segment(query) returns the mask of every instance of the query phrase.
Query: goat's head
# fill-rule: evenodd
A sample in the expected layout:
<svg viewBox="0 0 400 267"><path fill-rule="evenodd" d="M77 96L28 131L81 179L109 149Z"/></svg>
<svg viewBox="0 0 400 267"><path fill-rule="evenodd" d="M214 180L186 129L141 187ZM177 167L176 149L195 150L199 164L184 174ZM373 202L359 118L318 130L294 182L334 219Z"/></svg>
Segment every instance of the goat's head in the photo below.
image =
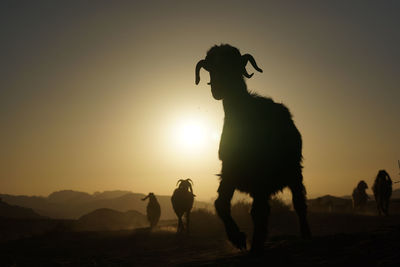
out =
<svg viewBox="0 0 400 267"><path fill-rule="evenodd" d="M238 49L227 44L221 44L223 45L213 47L208 51L205 59L199 61L196 66L195 71L196 81L195 79L196 86L200 81L200 69L203 68L210 73L210 83L213 97L217 100L220 100L227 96L228 91L232 85L243 83L243 76L250 78L254 75L248 73L245 67L246 67L248 60L257 71L262 72L262 70L257 65L254 58L249 54L241 55Z"/></svg>
<svg viewBox="0 0 400 267"><path fill-rule="evenodd" d="M391 179L388 173L384 170L379 170L378 175L377 173L377 178L375 178L383 181L391 181Z"/></svg>
<svg viewBox="0 0 400 267"><path fill-rule="evenodd" d="M149 200L155 199L155 197L154 193L150 192L146 197L142 199L143 201L149 198L151 199Z"/></svg>
<svg viewBox="0 0 400 267"><path fill-rule="evenodd" d="M357 188L357 189L361 191L365 191L368 187L367 183L363 180L362 180L358 183Z"/></svg>
<svg viewBox="0 0 400 267"><path fill-rule="evenodd" d="M177 185L178 186L179 184L179 188L183 188L182 189L190 191L192 194L193 192L192 186L193 182L192 180L188 178L189 179L182 179L178 180Z"/></svg>

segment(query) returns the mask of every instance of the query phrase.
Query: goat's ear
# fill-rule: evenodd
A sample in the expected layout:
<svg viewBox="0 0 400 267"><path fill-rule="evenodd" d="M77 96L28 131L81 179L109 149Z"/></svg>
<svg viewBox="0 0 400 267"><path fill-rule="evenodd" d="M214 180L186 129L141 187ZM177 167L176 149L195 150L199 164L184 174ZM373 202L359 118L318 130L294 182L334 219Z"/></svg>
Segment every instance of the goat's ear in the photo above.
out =
<svg viewBox="0 0 400 267"><path fill-rule="evenodd" d="M147 200L145 199L149 198L149 195L148 195L142 199L142 201Z"/></svg>

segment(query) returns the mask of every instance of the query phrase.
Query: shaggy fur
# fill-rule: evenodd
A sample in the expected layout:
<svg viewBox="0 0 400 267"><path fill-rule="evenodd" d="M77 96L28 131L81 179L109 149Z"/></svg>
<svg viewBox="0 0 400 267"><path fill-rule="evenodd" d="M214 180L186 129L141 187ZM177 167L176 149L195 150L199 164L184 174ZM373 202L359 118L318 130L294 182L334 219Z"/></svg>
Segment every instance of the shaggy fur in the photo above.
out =
<svg viewBox="0 0 400 267"><path fill-rule="evenodd" d="M358 210L362 211L365 209L367 202L369 198L366 192L366 190L368 187L365 181L361 180L353 191L352 195L353 205L354 210Z"/></svg>
<svg viewBox="0 0 400 267"><path fill-rule="evenodd" d="M175 212L178 218L178 225L177 232L180 233L184 231L185 229L182 218L185 214L186 220L186 232L188 233L189 231L190 213L193 206L195 194L194 196L191 183L192 183L191 179L182 180L181 179L176 183L180 185L175 189L171 198L172 205Z"/></svg>
<svg viewBox="0 0 400 267"><path fill-rule="evenodd" d="M149 200L146 211L147 211L147 217L150 224L150 227L153 228L157 225L160 218L161 213L161 209L156 197L153 193L149 193L146 197L142 199L143 201L149 198Z"/></svg>
<svg viewBox="0 0 400 267"><path fill-rule="evenodd" d="M299 217L301 233L305 237L310 237L311 235L306 217L306 191L303 184L302 167L302 140L289 111L283 104L275 103L272 99L253 94L248 92L243 76L250 78L253 74L249 75L245 68L248 60L257 71L262 72L251 55L247 54L242 56L237 48L227 45L213 46L208 52L206 58L198 62L196 66L196 85L200 80L200 69L203 68L210 72L210 84L213 97L218 100L222 100L225 114L224 123L219 149L219 157L222 162L221 180L218 190L219 195L215 203L216 211L224 223L229 240L239 249L246 249L246 237L239 229L231 216L231 199L236 189L250 194L253 199L251 214L254 225L252 244L252 252L262 252L267 234L267 221L269 214L269 197L288 186L292 193L294 207Z"/></svg>
<svg viewBox="0 0 400 267"><path fill-rule="evenodd" d="M377 205L377 209L380 216L383 212L383 214L388 215L389 204L391 195L392 193L392 181L388 173L384 170L380 170L378 173L373 186L372 188Z"/></svg>

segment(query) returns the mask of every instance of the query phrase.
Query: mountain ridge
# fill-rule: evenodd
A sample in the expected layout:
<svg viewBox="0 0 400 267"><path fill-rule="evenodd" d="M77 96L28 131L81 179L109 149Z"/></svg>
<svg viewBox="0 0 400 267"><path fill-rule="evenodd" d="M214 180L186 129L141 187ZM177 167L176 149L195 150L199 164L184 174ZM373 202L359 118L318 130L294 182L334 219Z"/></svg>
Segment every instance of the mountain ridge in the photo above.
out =
<svg viewBox="0 0 400 267"><path fill-rule="evenodd" d="M147 202L140 200L146 196L141 193L136 193L129 191L120 190L97 192L90 194L85 192L72 190L61 190L51 193L48 197L38 196L33 196L0 194L0 198L11 205L17 205L23 207L32 209L40 215L56 219L77 219L84 215L101 208L107 208L122 212L130 210L135 210L146 215L146 210ZM161 219L176 219L169 196L161 195L156 195L162 209ZM200 201L195 201L194 208L210 208L212 204Z"/></svg>
<svg viewBox="0 0 400 267"><path fill-rule="evenodd" d="M21 219L42 219L46 218L36 213L33 209L22 207L15 205L11 205L5 202L0 197L0 217L6 218Z"/></svg>

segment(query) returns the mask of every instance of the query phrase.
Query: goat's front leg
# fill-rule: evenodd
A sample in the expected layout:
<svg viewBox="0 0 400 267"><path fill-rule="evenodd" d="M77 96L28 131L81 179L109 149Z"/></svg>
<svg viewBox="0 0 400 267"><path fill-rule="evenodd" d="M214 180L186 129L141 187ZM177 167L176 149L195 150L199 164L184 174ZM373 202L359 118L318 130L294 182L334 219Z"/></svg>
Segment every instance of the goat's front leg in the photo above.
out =
<svg viewBox="0 0 400 267"><path fill-rule="evenodd" d="M180 216L178 216L178 222L177 233L181 233L183 230L184 225L183 227L182 215Z"/></svg>
<svg viewBox="0 0 400 267"><path fill-rule="evenodd" d="M311 233L308 222L307 217L307 212L306 193L305 188L302 182L298 182L290 186L290 189L292 193L292 200L294 208L297 214L299 219L300 227L301 234L303 238L307 239L311 238Z"/></svg>
<svg viewBox="0 0 400 267"><path fill-rule="evenodd" d="M188 235L190 232L189 223L190 225L190 211L187 211L186 216L186 231Z"/></svg>
<svg viewBox="0 0 400 267"><path fill-rule="evenodd" d="M385 199L383 203L383 211L384 215L388 216L389 214L389 199Z"/></svg>
<svg viewBox="0 0 400 267"><path fill-rule="evenodd" d="M231 215L231 201L235 188L225 181L224 181L223 176L218 189L218 197L215 202L215 206L217 213L222 220L225 226L225 228L228 238L234 246L235 246L239 249L246 249L246 235L240 231L237 225L233 219Z"/></svg>
<svg viewBox="0 0 400 267"><path fill-rule="evenodd" d="M253 221L254 228L253 231L253 236L251 250L252 253L262 253L264 248L264 243L267 237L268 217L270 212L269 199L266 193L262 193L253 195L253 202L251 210L251 214Z"/></svg>

